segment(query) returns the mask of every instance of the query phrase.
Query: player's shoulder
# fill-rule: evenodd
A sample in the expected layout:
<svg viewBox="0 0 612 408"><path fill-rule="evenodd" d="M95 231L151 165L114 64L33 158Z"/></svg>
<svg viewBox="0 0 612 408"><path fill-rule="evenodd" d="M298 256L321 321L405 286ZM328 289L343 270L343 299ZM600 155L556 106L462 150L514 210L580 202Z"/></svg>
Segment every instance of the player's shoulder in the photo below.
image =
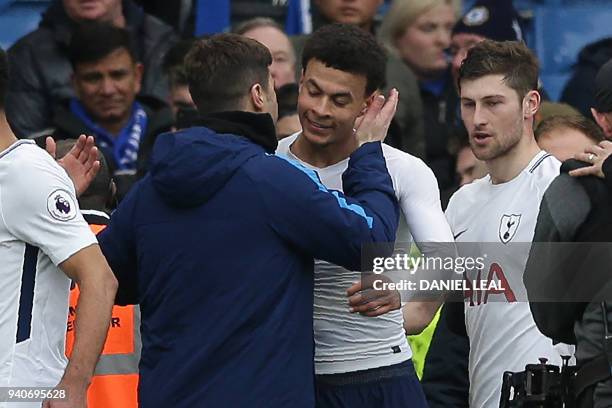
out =
<svg viewBox="0 0 612 408"><path fill-rule="evenodd" d="M50 188L61 188L73 194L74 192L74 187L67 174L46 151L30 140L20 140L4 151L0 157L0 173L3 179L3 186L7 189L14 189L19 190L19 195L25 195L30 196L45 192Z"/></svg>
<svg viewBox="0 0 612 408"><path fill-rule="evenodd" d="M16 157L33 156L37 156L39 152L45 153L33 140L27 139L22 139L16 141L10 146L0 153L0 159L6 160L7 159L11 159Z"/></svg>
<svg viewBox="0 0 612 408"><path fill-rule="evenodd" d="M542 151L537 159L530 167L527 171L531 174L538 176L555 176L559 174L561 165L562 163L556 158L552 154Z"/></svg>
<svg viewBox="0 0 612 408"><path fill-rule="evenodd" d="M561 162L549 153L542 151L529 167L525 171L530 177L533 183L540 188L546 189L549 184L560 174Z"/></svg>
<svg viewBox="0 0 612 408"><path fill-rule="evenodd" d="M49 154L38 146L31 140L19 140L12 145L0 154L0 164L5 167L4 172L9 174L13 173L18 174L22 177L26 176L30 173L35 173L47 167L53 167L54 161Z"/></svg>
<svg viewBox="0 0 612 408"><path fill-rule="evenodd" d="M392 176L395 174L400 173L403 178L409 177L413 179L422 179L422 177L435 177L432 171L422 159L384 143L382 145L383 155L385 158L389 172Z"/></svg>
<svg viewBox="0 0 612 408"><path fill-rule="evenodd" d="M457 213L466 208L472 208L475 203L481 202L488 186L490 185L490 175L485 176L462 186L454 193L452 195L449 201L446 212L449 213Z"/></svg>

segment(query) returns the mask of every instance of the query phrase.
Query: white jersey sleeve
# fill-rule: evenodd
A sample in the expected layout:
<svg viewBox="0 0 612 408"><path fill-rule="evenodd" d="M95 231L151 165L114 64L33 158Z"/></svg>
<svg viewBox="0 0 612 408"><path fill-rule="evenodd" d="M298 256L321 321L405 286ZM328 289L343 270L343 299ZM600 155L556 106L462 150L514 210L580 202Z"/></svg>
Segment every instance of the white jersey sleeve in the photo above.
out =
<svg viewBox="0 0 612 408"><path fill-rule="evenodd" d="M54 264L58 265L80 250L98 242L80 213L73 184L66 173L46 152L35 145L31 146L23 146L4 160L12 160L9 173L0 189L0 216L8 231L20 240L40 248L51 259Z"/></svg>
<svg viewBox="0 0 612 408"><path fill-rule="evenodd" d="M383 144L386 160L402 212L405 218L410 233L417 244L421 244L429 242L453 242L452 233L441 207L440 195L437 181L431 169L420 159ZM419 248L422 252L425 248Z"/></svg>

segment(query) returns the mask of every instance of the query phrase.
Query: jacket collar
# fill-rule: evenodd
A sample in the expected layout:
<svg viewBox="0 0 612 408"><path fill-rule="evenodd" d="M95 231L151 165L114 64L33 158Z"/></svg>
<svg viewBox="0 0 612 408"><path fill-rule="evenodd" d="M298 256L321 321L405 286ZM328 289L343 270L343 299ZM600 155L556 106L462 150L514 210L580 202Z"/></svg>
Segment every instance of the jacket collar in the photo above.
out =
<svg viewBox="0 0 612 408"><path fill-rule="evenodd" d="M241 111L229 111L225 112L219 112L205 115L195 122L195 126L204 126L218 133L227 133L242 136L263 147L269 153L274 153L278 145L275 128L271 115Z"/></svg>

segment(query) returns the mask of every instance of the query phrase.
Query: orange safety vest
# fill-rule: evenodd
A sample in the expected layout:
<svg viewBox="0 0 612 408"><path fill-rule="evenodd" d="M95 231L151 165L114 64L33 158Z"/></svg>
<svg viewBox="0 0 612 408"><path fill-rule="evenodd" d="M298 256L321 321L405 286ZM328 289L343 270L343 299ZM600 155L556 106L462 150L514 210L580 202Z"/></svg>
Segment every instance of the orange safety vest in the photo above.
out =
<svg viewBox="0 0 612 408"><path fill-rule="evenodd" d="M88 408L133 408L138 407L137 391L138 387L138 367L141 346L140 335L140 315L138 306L114 306L112 310L112 318L106 341L88 391ZM66 344L66 354L69 359L74 345L75 333L76 307L78 302L79 292L78 288L75 284L70 293L70 304L68 316ZM90 224L91 229L97 234L107 226L103 225Z"/></svg>

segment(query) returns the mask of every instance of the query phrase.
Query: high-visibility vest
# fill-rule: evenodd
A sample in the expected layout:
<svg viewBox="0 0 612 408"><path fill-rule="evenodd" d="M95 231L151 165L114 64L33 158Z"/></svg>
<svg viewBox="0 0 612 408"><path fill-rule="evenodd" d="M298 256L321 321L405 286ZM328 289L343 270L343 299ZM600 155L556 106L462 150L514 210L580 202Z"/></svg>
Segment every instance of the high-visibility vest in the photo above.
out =
<svg viewBox="0 0 612 408"><path fill-rule="evenodd" d="M138 407L138 365L140 358L141 345L140 332L140 312L138 306L114 306L112 310L112 318L106 341L88 391L88 408L133 408ZM69 359L71 355L75 338L75 330L76 310L79 294L76 284L71 290L66 342L66 354ZM85 218L90 224L91 229L97 234L107 226L100 223L92 224L89 217L84 212Z"/></svg>

